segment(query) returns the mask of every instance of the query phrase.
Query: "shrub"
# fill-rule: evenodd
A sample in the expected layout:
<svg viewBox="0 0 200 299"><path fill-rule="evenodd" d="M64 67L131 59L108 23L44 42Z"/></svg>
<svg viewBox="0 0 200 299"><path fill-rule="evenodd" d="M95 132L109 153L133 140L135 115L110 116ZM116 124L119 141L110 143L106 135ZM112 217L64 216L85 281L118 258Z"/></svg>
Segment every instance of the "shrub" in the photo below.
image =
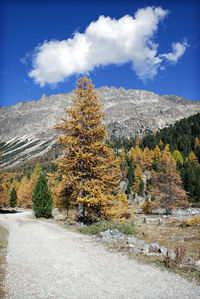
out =
<svg viewBox="0 0 200 299"><path fill-rule="evenodd" d="M16 207L17 201L17 196L15 188L13 186L13 188L10 195L10 199L9 204L10 202L10 207L12 207L12 208Z"/></svg>
<svg viewBox="0 0 200 299"><path fill-rule="evenodd" d="M195 226L200 225L200 215L193 218L189 219L186 219L186 224L189 226Z"/></svg>
<svg viewBox="0 0 200 299"><path fill-rule="evenodd" d="M97 234L97 235L101 232L110 229L110 230L117 229L122 233L127 234L136 234L137 232L137 231L133 223L131 222L127 222L121 223L109 221L100 221L102 222L97 222L91 225L83 227L79 230L81 233L92 234Z"/></svg>
<svg viewBox="0 0 200 299"><path fill-rule="evenodd" d="M175 253L176 257L175 258L175 262L178 267L180 267L180 264L184 257L186 253L186 248L184 244L179 245L177 248L176 246Z"/></svg>
<svg viewBox="0 0 200 299"><path fill-rule="evenodd" d="M50 192L48 188L47 181L44 173L42 171L36 183L33 194L32 199L33 203L33 207L34 213L37 218L42 217L49 218L51 215L53 207L53 200L51 196Z"/></svg>

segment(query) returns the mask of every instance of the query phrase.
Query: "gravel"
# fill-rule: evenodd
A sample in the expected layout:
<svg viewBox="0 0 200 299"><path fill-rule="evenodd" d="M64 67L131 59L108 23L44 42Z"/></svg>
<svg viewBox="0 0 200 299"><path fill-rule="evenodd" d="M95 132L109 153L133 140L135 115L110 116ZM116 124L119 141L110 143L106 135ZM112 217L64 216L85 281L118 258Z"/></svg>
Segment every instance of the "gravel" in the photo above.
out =
<svg viewBox="0 0 200 299"><path fill-rule="evenodd" d="M74 298L86 299L95 298L113 299L122 298L163 298L200 298L200 287L194 283L190 283L175 274L155 268L152 266L140 264L133 260L117 252L110 252L101 244L95 242L93 238L66 230L54 224L32 219L29 216L30 212L17 213L19 214L0 215L0 224L6 227L9 231L6 277L4 283L7 294L7 298L26 299L37 298L53 299Z"/></svg>

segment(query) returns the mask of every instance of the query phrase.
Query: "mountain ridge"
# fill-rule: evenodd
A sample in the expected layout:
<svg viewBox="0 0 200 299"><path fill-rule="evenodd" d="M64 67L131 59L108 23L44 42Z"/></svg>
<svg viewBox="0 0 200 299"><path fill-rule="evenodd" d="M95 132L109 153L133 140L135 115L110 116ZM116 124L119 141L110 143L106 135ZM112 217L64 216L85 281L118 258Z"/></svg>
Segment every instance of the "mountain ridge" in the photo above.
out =
<svg viewBox="0 0 200 299"><path fill-rule="evenodd" d="M183 98L179 96L167 95L162 96L150 91L119 88L103 86L95 89L103 106L103 110L105 113L104 123L107 127L110 136L121 137L143 137L147 132L152 132L167 126L182 118L190 116L200 111L200 102L192 101ZM4 151L4 160L5 166L8 161L11 165L22 162L22 161L47 152L54 143L57 136L57 132L53 127L60 119L60 117L65 116L64 108L72 106L71 96L74 92L52 95L48 97L44 94L38 101L34 100L29 102L20 102L12 106L4 107L0 107L1 144L0 149ZM20 145L20 141L25 141L18 149L16 142ZM8 159L8 152L11 157ZM7 156L7 162L5 160L6 154ZM12 163L13 156L15 158ZM5 153L5 147L7 152Z"/></svg>

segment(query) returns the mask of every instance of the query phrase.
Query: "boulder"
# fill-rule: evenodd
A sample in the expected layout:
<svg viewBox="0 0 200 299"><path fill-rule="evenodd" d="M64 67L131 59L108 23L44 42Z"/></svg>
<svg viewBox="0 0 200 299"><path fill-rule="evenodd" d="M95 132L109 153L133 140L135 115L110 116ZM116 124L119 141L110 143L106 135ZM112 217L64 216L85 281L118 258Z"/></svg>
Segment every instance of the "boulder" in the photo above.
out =
<svg viewBox="0 0 200 299"><path fill-rule="evenodd" d="M129 246L131 244L136 245L137 241L135 237L128 237L128 239L127 239Z"/></svg>
<svg viewBox="0 0 200 299"><path fill-rule="evenodd" d="M141 254L142 252L142 250L136 247L132 247L134 248L131 248L131 252L138 254Z"/></svg>
<svg viewBox="0 0 200 299"><path fill-rule="evenodd" d="M144 254L147 254L149 251L149 244L145 244L143 247L143 249L142 249Z"/></svg>
<svg viewBox="0 0 200 299"><path fill-rule="evenodd" d="M160 253L165 257L166 257L168 249L164 247L160 247L158 251Z"/></svg>
<svg viewBox="0 0 200 299"><path fill-rule="evenodd" d="M151 243L150 242L149 247L150 252L158 252L158 251L160 248L158 244L156 243Z"/></svg>
<svg viewBox="0 0 200 299"><path fill-rule="evenodd" d="M173 260L175 260L176 256L173 250L168 250L167 252L169 257Z"/></svg>

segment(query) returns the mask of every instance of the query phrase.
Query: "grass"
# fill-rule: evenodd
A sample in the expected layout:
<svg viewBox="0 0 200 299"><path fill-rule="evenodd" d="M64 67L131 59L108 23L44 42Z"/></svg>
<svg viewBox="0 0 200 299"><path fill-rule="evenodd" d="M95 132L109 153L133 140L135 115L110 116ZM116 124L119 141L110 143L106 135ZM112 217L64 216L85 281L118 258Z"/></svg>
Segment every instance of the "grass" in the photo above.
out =
<svg viewBox="0 0 200 299"><path fill-rule="evenodd" d="M111 230L116 229L118 229L121 233L129 235L136 234L137 232L137 231L133 223L134 222L126 222L122 223L109 221L102 221L100 222L94 223L94 224L82 227L79 230L79 232L89 234L94 234L98 235L100 232L105 231L109 229Z"/></svg>
<svg viewBox="0 0 200 299"><path fill-rule="evenodd" d="M3 298L5 294L3 288L3 282L5 274L5 267L6 257L7 239L7 230L4 228L0 226L0 298Z"/></svg>

